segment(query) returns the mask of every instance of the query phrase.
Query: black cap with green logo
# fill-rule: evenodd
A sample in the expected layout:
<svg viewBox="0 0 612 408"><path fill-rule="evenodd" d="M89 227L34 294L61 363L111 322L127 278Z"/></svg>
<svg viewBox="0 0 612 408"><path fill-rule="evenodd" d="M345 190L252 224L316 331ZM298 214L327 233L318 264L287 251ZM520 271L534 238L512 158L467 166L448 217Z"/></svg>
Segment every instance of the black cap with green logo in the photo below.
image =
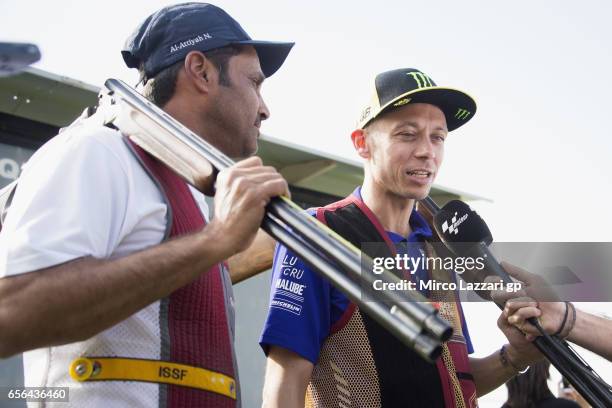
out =
<svg viewBox="0 0 612 408"><path fill-rule="evenodd" d="M446 118L448 130L451 131L463 125L473 117L476 111L476 102L472 97L461 91L451 88L438 86L429 76L414 68L403 68L379 73L374 80L374 92L368 106L363 110L357 124L358 128L364 128L379 115L392 109L412 103L426 103L434 105L441 109Z"/></svg>

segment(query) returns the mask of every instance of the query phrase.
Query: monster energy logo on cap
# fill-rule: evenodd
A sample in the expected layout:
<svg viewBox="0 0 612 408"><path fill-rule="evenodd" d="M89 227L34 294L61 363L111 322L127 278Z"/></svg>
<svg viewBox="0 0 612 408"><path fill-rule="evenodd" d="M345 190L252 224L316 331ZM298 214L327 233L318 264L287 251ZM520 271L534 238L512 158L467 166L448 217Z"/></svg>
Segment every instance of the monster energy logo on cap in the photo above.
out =
<svg viewBox="0 0 612 408"><path fill-rule="evenodd" d="M405 74L412 76L416 83L418 88L429 87L435 86L435 85L431 79L425 74L421 72L417 71L412 71Z"/></svg>
<svg viewBox="0 0 612 408"><path fill-rule="evenodd" d="M455 113L455 118L463 120L467 119L470 115L472 113L466 110L467 109L459 108L457 111L456 115Z"/></svg>

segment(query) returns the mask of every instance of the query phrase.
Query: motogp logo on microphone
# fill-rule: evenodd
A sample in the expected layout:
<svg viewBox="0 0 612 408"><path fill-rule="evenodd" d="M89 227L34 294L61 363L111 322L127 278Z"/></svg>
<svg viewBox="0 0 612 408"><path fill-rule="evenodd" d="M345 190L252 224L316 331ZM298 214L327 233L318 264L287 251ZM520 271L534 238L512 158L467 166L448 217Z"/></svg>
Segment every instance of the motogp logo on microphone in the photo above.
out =
<svg viewBox="0 0 612 408"><path fill-rule="evenodd" d="M458 226L462 223L468 218L468 214L466 214L457 219L457 213L456 211L454 215L450 221L450 225L449 227L449 222L447 219L442 225L442 229L443 233L447 233L447 231L451 233L458 234L459 230L458 231Z"/></svg>

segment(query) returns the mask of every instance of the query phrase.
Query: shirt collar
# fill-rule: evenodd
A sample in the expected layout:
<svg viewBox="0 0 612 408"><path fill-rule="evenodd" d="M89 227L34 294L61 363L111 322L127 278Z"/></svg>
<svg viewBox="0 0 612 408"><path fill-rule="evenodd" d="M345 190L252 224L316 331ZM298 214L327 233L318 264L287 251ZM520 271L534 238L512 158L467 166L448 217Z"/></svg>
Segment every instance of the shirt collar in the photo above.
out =
<svg viewBox="0 0 612 408"><path fill-rule="evenodd" d="M412 232L408 237L401 237L400 235L390 231L386 231L392 241L397 242L401 240L414 241L419 241L423 238L427 238L432 236L433 234L431 229L424 217L414 209L413 210L409 218L409 222ZM363 201L361 194L361 186L359 186L351 193L356 196L359 200Z"/></svg>

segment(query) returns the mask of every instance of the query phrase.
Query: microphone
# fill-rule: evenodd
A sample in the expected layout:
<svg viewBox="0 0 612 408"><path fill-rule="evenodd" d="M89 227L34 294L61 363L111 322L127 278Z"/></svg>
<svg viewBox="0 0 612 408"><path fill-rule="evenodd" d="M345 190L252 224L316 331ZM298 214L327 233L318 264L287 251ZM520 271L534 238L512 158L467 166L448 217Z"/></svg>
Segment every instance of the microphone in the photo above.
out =
<svg viewBox="0 0 612 408"><path fill-rule="evenodd" d="M37 61L42 57L38 47L36 45L27 43L14 43L0 42L0 77L12 75L18 73L31 64Z"/></svg>
<svg viewBox="0 0 612 408"><path fill-rule="evenodd" d="M434 228L438 234L442 242L457 256L477 258L482 258L485 268L481 271L472 270L461 275L466 280L472 282L482 282L488 274L492 273L503 279L504 283L513 283L512 279L497 261L488 248L493 240L491 232L484 220L464 202L457 200L452 200L440 209L433 217Z"/></svg>
<svg viewBox="0 0 612 408"><path fill-rule="evenodd" d="M434 215L434 226L439 235L444 242L448 242L452 248L455 243L474 242L483 242L488 246L493 240L492 235L488 227L482 218L464 202L457 200L451 200Z"/></svg>
<svg viewBox="0 0 612 408"><path fill-rule="evenodd" d="M427 197L421 201L433 216L434 228L442 241L449 250L457 256L483 257L485 266L484 271L489 271L502 278L505 284L512 283L512 279L496 260L487 247L492 241L492 234L483 219L466 204L457 200L453 200L440 209L431 198ZM543 337L537 337L534 342L536 346L544 355L574 386L593 406L612 406L612 396L610 388L584 360L572 350L566 342L557 337L546 334L536 319L532 317L528 321L536 327ZM482 282L486 276L471 276ZM500 308L504 306L497 304Z"/></svg>

